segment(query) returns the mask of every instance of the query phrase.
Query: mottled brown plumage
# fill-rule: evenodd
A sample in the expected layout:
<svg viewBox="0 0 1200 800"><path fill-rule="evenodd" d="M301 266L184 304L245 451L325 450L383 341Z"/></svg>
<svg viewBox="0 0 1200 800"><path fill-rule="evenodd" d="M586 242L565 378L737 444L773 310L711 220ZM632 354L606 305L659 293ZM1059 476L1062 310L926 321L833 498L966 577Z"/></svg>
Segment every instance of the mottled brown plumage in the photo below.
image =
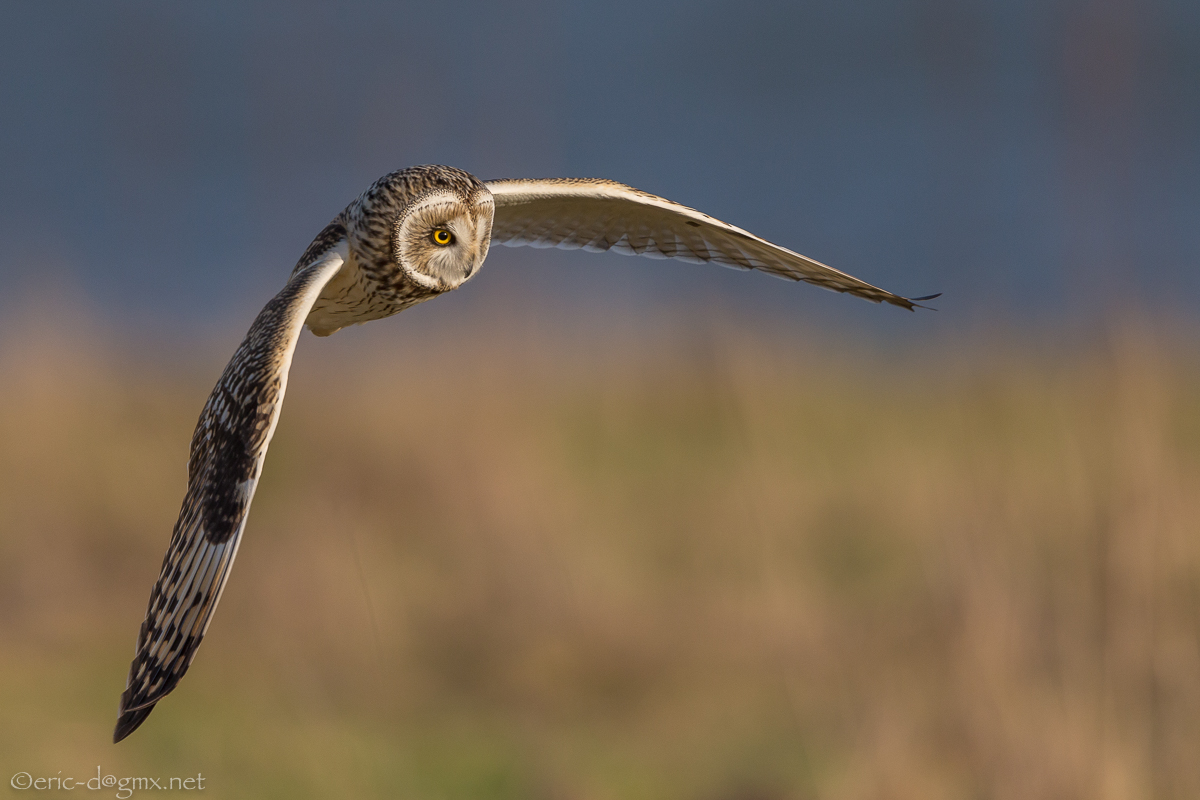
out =
<svg viewBox="0 0 1200 800"><path fill-rule="evenodd" d="M328 335L345 326L389 316L461 285L476 273L486 257L490 243L619 252L752 269L912 309L914 301L890 293L696 211L612 181L579 179L480 181L468 173L448 167L424 166L397 171L381 178L322 230L303 254L286 286L260 313L218 381L203 410L192 439L186 496L143 621L121 704L113 741L127 737L185 674L208 627L235 558L269 443L278 420L294 348L304 323L317 335Z"/></svg>

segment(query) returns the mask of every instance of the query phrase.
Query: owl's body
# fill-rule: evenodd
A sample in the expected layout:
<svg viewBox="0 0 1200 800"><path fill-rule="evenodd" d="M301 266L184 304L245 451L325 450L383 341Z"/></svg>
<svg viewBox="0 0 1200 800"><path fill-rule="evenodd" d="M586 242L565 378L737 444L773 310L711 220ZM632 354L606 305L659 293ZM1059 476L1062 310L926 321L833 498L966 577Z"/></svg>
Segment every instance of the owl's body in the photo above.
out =
<svg viewBox="0 0 1200 800"><path fill-rule="evenodd" d="M139 634L113 741L129 735L185 674L209 625L236 554L268 446L277 424L294 349L303 325L323 337L344 327L386 317L461 286L481 268L491 243L617 252L756 270L911 309L916 304L696 211L612 181L576 179L482 181L459 169L428 165L398 171L382 177L323 229L303 254L284 289L264 307L221 376L201 414L190 446L188 490Z"/></svg>

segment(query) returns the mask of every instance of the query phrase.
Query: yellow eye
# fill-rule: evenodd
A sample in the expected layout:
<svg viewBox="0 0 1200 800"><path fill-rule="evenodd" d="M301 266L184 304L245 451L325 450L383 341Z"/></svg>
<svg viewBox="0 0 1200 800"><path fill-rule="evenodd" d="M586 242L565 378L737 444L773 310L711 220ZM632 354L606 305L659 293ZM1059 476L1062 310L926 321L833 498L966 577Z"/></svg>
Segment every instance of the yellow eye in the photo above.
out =
<svg viewBox="0 0 1200 800"><path fill-rule="evenodd" d="M447 230L443 228L438 228L433 231L432 235L432 239L434 243L440 246L446 246L452 243L453 239L453 235Z"/></svg>

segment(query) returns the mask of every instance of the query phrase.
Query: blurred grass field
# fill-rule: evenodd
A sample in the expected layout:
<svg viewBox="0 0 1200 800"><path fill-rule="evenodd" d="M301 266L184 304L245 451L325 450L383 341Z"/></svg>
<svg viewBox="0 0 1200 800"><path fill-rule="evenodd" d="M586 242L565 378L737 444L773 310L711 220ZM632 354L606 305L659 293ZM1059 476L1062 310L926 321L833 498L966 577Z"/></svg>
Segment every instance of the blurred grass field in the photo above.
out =
<svg viewBox="0 0 1200 800"><path fill-rule="evenodd" d="M994 339L933 354L899 346L886 353L825 338L694 319L684 326L555 345L516 329L414 341L398 326L380 338L304 339L238 561L209 634L189 675L126 743L110 745L111 728L138 626L182 497L190 429L227 352L155 362L93 337L30 330L0 344L0 765L35 775L205 776L205 796L747 800L830 798L1200 798L1200 373L1193 350L1146 326L1128 326L1085 347L1042 348Z"/></svg>

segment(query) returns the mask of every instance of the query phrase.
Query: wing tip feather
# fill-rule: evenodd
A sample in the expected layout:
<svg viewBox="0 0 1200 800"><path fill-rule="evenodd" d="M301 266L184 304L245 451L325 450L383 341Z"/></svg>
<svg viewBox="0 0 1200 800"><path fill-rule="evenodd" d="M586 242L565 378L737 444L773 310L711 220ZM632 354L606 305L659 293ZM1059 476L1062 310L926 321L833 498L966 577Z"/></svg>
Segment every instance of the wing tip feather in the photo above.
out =
<svg viewBox="0 0 1200 800"><path fill-rule="evenodd" d="M118 719L113 734L113 744L118 743L135 731L145 720L154 708L154 703L130 710L125 710L122 702L122 709L119 713Z"/></svg>
<svg viewBox="0 0 1200 800"><path fill-rule="evenodd" d="M933 311L937 311L937 309L929 306L921 305L922 302L933 300L943 295L940 292L929 295L912 298L907 298L909 305L909 310L914 312L918 308Z"/></svg>

